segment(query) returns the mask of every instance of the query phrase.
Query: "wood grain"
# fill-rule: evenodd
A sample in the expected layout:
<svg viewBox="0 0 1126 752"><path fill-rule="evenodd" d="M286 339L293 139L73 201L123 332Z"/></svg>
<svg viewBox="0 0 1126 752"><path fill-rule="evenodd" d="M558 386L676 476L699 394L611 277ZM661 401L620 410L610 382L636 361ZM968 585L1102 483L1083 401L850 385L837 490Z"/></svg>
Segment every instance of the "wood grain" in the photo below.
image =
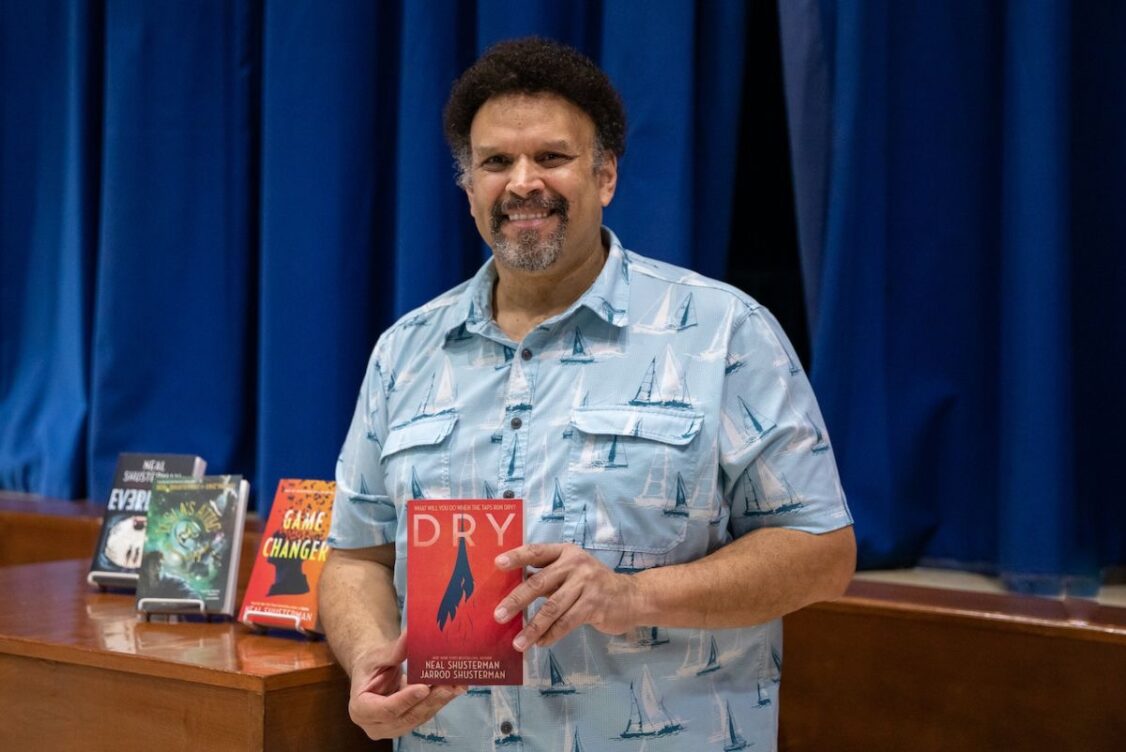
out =
<svg viewBox="0 0 1126 752"><path fill-rule="evenodd" d="M137 620L132 593L99 592L85 584L86 559L0 567L0 590L6 606L0 612L0 706L8 709L10 722L0 725L0 749L169 750L390 749L388 744L370 742L347 717L348 682L344 673L333 660L326 643L292 636L255 634L238 623L181 619Z"/></svg>
<svg viewBox="0 0 1126 752"><path fill-rule="evenodd" d="M790 752L896 750L958 752L1062 749L1095 752L1123 749L1126 742L1126 612L1093 604L1013 595L981 594L855 581L844 598L804 609L785 618L785 659L781 697L781 748Z"/></svg>

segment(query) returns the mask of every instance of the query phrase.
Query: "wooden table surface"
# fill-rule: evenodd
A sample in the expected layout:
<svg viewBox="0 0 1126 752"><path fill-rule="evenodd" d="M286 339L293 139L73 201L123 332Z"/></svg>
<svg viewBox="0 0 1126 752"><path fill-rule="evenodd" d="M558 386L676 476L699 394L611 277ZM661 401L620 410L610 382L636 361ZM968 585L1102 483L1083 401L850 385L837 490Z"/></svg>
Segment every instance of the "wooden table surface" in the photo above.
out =
<svg viewBox="0 0 1126 752"><path fill-rule="evenodd" d="M257 634L235 622L207 622L167 616L147 622L137 619L133 593L101 592L85 583L88 561L82 559L0 567L0 703L9 719L0 726L0 749L320 749L386 749L367 740L347 718L347 677L333 659L326 643L283 634Z"/></svg>

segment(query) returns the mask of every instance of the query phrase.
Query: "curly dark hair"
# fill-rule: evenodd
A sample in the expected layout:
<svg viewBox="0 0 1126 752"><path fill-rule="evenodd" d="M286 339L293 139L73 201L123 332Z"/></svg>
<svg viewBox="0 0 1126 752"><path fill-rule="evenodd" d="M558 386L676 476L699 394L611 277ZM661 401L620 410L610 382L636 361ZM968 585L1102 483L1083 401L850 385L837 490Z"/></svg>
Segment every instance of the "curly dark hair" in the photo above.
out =
<svg viewBox="0 0 1126 752"><path fill-rule="evenodd" d="M596 134L596 164L607 151L620 158L625 152L626 117L621 99L606 75L593 61L573 48L551 40L534 37L497 42L455 81L443 113L445 135L457 163L460 182L464 182L468 169L470 152L469 135L472 122L479 108L491 98L506 94L551 93L565 98L583 110L593 121Z"/></svg>

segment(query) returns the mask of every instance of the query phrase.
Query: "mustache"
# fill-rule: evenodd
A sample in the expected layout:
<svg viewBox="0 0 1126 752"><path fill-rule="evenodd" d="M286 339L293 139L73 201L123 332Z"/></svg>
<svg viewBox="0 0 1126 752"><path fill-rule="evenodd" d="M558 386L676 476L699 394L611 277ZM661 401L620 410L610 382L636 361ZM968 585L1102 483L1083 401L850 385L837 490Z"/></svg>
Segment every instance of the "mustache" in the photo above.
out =
<svg viewBox="0 0 1126 752"><path fill-rule="evenodd" d="M564 224L567 220L569 205L568 201L562 197L535 196L525 199L515 199L511 198L500 200L494 203L491 212L491 225L494 232L498 231L506 216L513 213L544 211L557 213Z"/></svg>

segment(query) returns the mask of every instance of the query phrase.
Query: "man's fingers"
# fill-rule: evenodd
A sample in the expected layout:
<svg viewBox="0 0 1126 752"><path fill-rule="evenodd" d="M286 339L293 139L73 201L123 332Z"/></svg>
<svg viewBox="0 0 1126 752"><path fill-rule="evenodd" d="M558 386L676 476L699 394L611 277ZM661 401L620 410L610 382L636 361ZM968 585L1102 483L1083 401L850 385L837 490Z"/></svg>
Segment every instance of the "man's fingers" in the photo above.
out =
<svg viewBox="0 0 1126 752"><path fill-rule="evenodd" d="M356 705L353 712L353 719L377 739L400 735L431 719L438 711L452 700L467 691L467 686L449 686L431 687L414 683L391 695L385 696L369 693L362 693L355 699Z"/></svg>
<svg viewBox="0 0 1126 752"><path fill-rule="evenodd" d="M550 563L559 557L565 544L532 543L513 549L496 556L495 565L502 570L508 570L526 566L543 567Z"/></svg>
<svg viewBox="0 0 1126 752"><path fill-rule="evenodd" d="M555 627L554 640L570 631L573 627L567 628L566 624L578 623L582 620L568 619L567 615L579 599L582 591L578 588L561 588L546 600L535 615L513 641L514 648L521 651L540 640Z"/></svg>
<svg viewBox="0 0 1126 752"><path fill-rule="evenodd" d="M565 573L548 569L534 572L523 582L512 590L498 605L494 613L494 618L501 623L505 623L520 613L536 599L551 595L562 583L566 577Z"/></svg>
<svg viewBox="0 0 1126 752"><path fill-rule="evenodd" d="M389 695L384 695L372 692L361 692L355 699L358 709L362 714L365 721L369 723L395 723L430 696L431 691L428 686L421 684L408 685Z"/></svg>

